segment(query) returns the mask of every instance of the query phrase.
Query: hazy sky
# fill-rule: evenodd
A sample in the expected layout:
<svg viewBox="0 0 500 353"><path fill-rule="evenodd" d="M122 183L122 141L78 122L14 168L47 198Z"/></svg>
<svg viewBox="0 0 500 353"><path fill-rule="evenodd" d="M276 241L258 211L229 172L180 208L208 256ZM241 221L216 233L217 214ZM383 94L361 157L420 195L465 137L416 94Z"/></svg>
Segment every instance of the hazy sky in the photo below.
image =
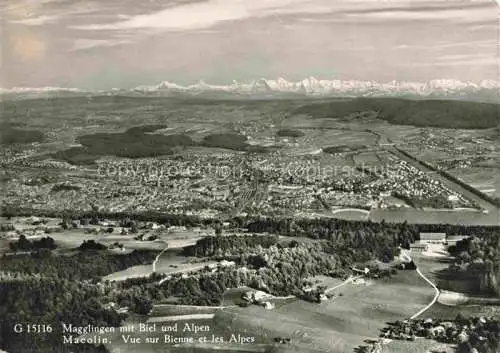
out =
<svg viewBox="0 0 500 353"><path fill-rule="evenodd" d="M499 80L498 46L499 40L497 4L491 0L196 0L2 0L0 4L2 45L0 85L5 88L16 86L38 87L45 86L79 87L87 89L128 88L144 84L154 84L164 80L185 84L202 80L216 84L267 77L274 78L281 76L293 81L308 77L386 81L395 80L423 81L444 78L477 81L488 79Z"/></svg>

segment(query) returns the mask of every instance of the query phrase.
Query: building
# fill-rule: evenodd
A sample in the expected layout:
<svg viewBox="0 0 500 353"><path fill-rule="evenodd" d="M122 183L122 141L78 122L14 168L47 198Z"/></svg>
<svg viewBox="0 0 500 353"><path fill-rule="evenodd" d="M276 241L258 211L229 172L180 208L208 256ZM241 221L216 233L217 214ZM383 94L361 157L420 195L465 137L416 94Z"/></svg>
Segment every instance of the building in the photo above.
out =
<svg viewBox="0 0 500 353"><path fill-rule="evenodd" d="M364 278L356 278L352 280L352 283L355 285L366 285L366 282Z"/></svg>
<svg viewBox="0 0 500 353"><path fill-rule="evenodd" d="M414 244L410 244L410 251L418 253L425 252L428 250L428 244L422 243L418 243Z"/></svg>
<svg viewBox="0 0 500 353"><path fill-rule="evenodd" d="M427 233L421 232L420 235L420 243L435 244L441 244L445 242L446 240L446 233Z"/></svg>
<svg viewBox="0 0 500 353"><path fill-rule="evenodd" d="M470 237L471 236L463 235L451 235L447 237L446 241L448 245L455 245L457 242Z"/></svg>

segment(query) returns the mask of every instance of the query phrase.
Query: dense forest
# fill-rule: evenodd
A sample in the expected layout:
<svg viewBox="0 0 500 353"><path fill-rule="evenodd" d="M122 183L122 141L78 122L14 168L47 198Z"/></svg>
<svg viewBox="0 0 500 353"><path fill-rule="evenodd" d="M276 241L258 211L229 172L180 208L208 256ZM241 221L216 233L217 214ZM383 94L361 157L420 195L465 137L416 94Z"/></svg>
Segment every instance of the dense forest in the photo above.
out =
<svg viewBox="0 0 500 353"><path fill-rule="evenodd" d="M51 250L57 247L54 240L50 237L42 237L41 239L29 240L26 238L24 234L21 234L18 240L14 242L10 242L9 245L10 249L15 252L18 251L27 251L43 249L49 249Z"/></svg>
<svg viewBox="0 0 500 353"><path fill-rule="evenodd" d="M330 218L303 219L298 218L254 216L236 217L228 219L231 228L248 229L249 232L258 233L266 232L294 236L317 237L304 233L308 230L318 233L324 233L333 228L343 229L345 227L355 229L378 227L388 227L396 230L402 227L409 229L415 234L422 232L443 232L452 235L456 234L467 235L497 231L500 227L439 224L423 224L393 223L384 222L376 223L369 221L354 221ZM112 212L67 210L61 211L20 208L2 205L0 211L5 218L18 217L26 217L37 216L43 218L58 218L78 220L85 220L92 224L97 224L101 221L108 220L154 222L167 226L184 226L188 227L205 226L210 226L216 223L220 223L220 219L210 218L202 218L196 215L172 214L149 210L142 212ZM294 227L291 225L299 225L302 229Z"/></svg>
<svg viewBox="0 0 500 353"><path fill-rule="evenodd" d="M35 130L19 129L8 123L0 124L0 145L24 144L25 143L41 142L44 138L44 134L42 132Z"/></svg>
<svg viewBox="0 0 500 353"><path fill-rule="evenodd" d="M343 153L361 150L366 148L366 146L362 145L349 145L351 146L345 145L337 145L335 146L330 146L323 148L323 152L331 154Z"/></svg>
<svg viewBox="0 0 500 353"><path fill-rule="evenodd" d="M409 244L418 239L419 229L417 226L411 225L405 223L399 224L351 221L336 219L299 219L285 218L281 219L265 218L257 218L259 219L248 220L244 223L249 232L256 233L261 233L265 232L291 236L307 237L314 239L323 239L331 241L337 250L344 249L348 252L355 249L363 251L372 251L378 255L382 248L386 250L392 247L396 247L400 245L405 248L409 248Z"/></svg>
<svg viewBox="0 0 500 353"><path fill-rule="evenodd" d="M88 250L79 252L72 256L56 256L47 251L40 250L28 255L12 256L0 258L1 277L0 286L0 346L10 352L107 352L104 348L91 345L62 345L61 322L82 326L89 324L97 326L119 326L124 316L104 306L113 301L114 296L110 295L113 284L107 285L97 282L104 275L136 265L152 262L156 255L154 251L137 251L124 255L111 255L103 251ZM54 332L44 335L23 334L17 335L12 331L15 323L50 323ZM133 312L147 313L152 306L138 295L128 305Z"/></svg>
<svg viewBox="0 0 500 353"><path fill-rule="evenodd" d="M199 145L210 148L223 148L240 151L245 150L251 152L265 152L269 149L257 146L252 146L247 143L247 137L243 135L232 133L226 133L212 134L205 136L201 142L194 141L189 135L181 134L169 134L169 135L149 133L164 127L163 125L147 125L134 127L122 133L98 133L79 136L76 141L83 147L74 147L51 154L51 157L76 165L81 164L90 164L95 162L95 160L103 156L109 155L127 158L140 158L155 157L163 155L172 155L175 147L182 147L195 146Z"/></svg>
<svg viewBox="0 0 500 353"><path fill-rule="evenodd" d="M500 297L500 231L487 234L479 234L461 241L457 242L457 244L449 247L449 251L455 258L455 262L449 268L449 272L454 276L466 276L476 281L476 288L483 293L489 293Z"/></svg>
<svg viewBox="0 0 500 353"><path fill-rule="evenodd" d="M49 252L44 256L40 256L39 252L32 253L31 256L22 255L16 256L0 257L0 268L4 271L19 272L25 274L43 274L43 276L54 276L61 279L80 281L84 280L97 279L110 273L122 270L129 267L142 264L151 263L158 253L154 251L136 250L128 254L122 254L116 255L105 251L88 250L79 252L71 256L57 256L53 255Z"/></svg>
<svg viewBox="0 0 500 353"><path fill-rule="evenodd" d="M236 249L245 250L249 248L254 248L258 245L267 248L277 243L279 238L275 236L260 235L248 236L239 236L234 235L228 236L206 237L197 241L195 245L189 246L184 248L184 254L187 256L196 256L201 257L214 256L218 257L227 256L226 254Z"/></svg>
<svg viewBox="0 0 500 353"><path fill-rule="evenodd" d="M118 326L123 318L114 311L104 309L98 298L102 298L102 291L98 286L85 282L67 279L61 279L56 276L44 275L20 279L16 278L7 279L3 277L0 283L0 347L10 352L30 353L41 352L51 353L56 352L83 352L102 353L107 351L102 347L95 347L91 345L63 345L61 322L70 323L80 326L88 323L105 326ZM16 323L26 324L39 323L50 324L53 330L50 334L16 333L12 329Z"/></svg>
<svg viewBox="0 0 500 353"><path fill-rule="evenodd" d="M376 112L378 118L389 122L393 124L462 129L475 129L490 128L498 126L500 112L498 104L448 100L411 100L392 98L356 98L349 100L333 100L325 102L308 104L296 109L293 113L310 115L314 118L340 118L363 112Z"/></svg>
<svg viewBox="0 0 500 353"><path fill-rule="evenodd" d="M294 129L281 129L277 131L276 135L280 137L286 137L297 138L301 137L305 135L302 131Z"/></svg>

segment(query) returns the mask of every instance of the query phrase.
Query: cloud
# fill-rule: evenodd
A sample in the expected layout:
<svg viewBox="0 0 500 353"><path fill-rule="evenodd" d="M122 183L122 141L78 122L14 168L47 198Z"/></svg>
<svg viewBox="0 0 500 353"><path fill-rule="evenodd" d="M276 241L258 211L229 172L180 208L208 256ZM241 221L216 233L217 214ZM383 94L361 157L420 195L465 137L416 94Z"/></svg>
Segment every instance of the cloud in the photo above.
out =
<svg viewBox="0 0 500 353"><path fill-rule="evenodd" d="M468 59L465 59L457 60L449 62L437 62L432 64L432 65L441 66L451 66L458 65L479 67L480 66L498 66L498 59L492 56L488 57Z"/></svg>
<svg viewBox="0 0 500 353"><path fill-rule="evenodd" d="M68 51L74 51L85 50L100 47L111 47L119 45L132 43L132 41L125 39L77 39L74 43L72 48Z"/></svg>
<svg viewBox="0 0 500 353"><path fill-rule="evenodd" d="M407 2L405 6L400 6L405 4L405 2L389 2L377 4L377 7L363 8L347 11L348 14L368 14L366 15L393 12L391 13L401 12L424 13L428 13L441 11L460 10L466 11L473 9L485 9L483 8L492 9L492 3L490 0L466 1L466 2L458 0L453 3L453 1L449 2L442 2L438 1L434 2L428 2L422 1L422 3L417 5L411 2Z"/></svg>
<svg viewBox="0 0 500 353"><path fill-rule="evenodd" d="M493 39L489 40L481 40L462 42L439 42L432 44L428 45L414 44L402 44L394 46L395 49L443 49L461 47L468 47L473 48L483 47L481 48L488 47L494 47L498 46L498 40Z"/></svg>
<svg viewBox="0 0 500 353"><path fill-rule="evenodd" d="M21 0L15 3L8 3L0 8L9 23L27 26L39 26L56 23L66 19L74 20L76 16L88 14L98 11L102 6L91 2L85 3L84 2L59 0Z"/></svg>
<svg viewBox="0 0 500 353"><path fill-rule="evenodd" d="M412 62L410 66L421 67L428 67L436 66L443 67L466 66L473 66L477 67L486 66L498 66L499 61L496 55L481 54L477 53L471 54L453 54L438 56L431 62Z"/></svg>
<svg viewBox="0 0 500 353"><path fill-rule="evenodd" d="M382 7L377 8L353 10L345 13L346 17L359 21L389 21L393 20L402 21L417 21L421 20L434 21L453 21L463 23L469 23L477 21L482 22L491 19L491 11L495 9L495 5L490 1L478 1L476 2L463 2L454 4L450 4L429 6L409 6L403 7L399 6L386 8Z"/></svg>
<svg viewBox="0 0 500 353"><path fill-rule="evenodd" d="M331 11L334 6L331 1L323 0L276 0L272 1L264 0L208 0L210 1L183 4L175 7L171 7L152 13L133 16L126 20L103 24L92 24L72 27L83 30L109 30L142 29L183 30L203 29L211 27L221 22L241 20L253 17L277 16L282 14L305 13L320 13L324 11Z"/></svg>
<svg viewBox="0 0 500 353"><path fill-rule="evenodd" d="M46 50L46 43L34 33L28 32L20 32L11 34L9 42L10 48L16 57L24 61L37 61L43 58L45 54Z"/></svg>
<svg viewBox="0 0 500 353"><path fill-rule="evenodd" d="M206 0L189 0L189 2L169 2L167 7L154 12L130 15L122 13L118 21L103 23L90 23L72 26L73 29L86 30L107 30L111 31L144 29L162 31L175 31L207 29L223 22L275 16L280 20L280 16L294 15L305 16L309 13L327 17L305 19L301 21L339 22L356 21L360 23L368 22L379 23L386 21L409 21L413 20L444 21L457 21L463 23L486 20L491 15L491 11L495 4L488 0L480 0L472 1L456 0L452 1L438 0L417 2L396 0L379 1L373 0L343 0L337 1L325 0Z"/></svg>
<svg viewBox="0 0 500 353"><path fill-rule="evenodd" d="M479 61L480 60L485 61L494 60L498 62L498 58L494 56L486 54L478 53L473 53L469 54L455 54L443 55L439 57L438 58L439 61L456 62L467 62L475 60Z"/></svg>
<svg viewBox="0 0 500 353"><path fill-rule="evenodd" d="M13 20L9 22L16 24L20 24L30 26L38 26L43 25L49 23L53 23L57 21L60 17L61 16L53 15L41 15L41 16L19 20Z"/></svg>

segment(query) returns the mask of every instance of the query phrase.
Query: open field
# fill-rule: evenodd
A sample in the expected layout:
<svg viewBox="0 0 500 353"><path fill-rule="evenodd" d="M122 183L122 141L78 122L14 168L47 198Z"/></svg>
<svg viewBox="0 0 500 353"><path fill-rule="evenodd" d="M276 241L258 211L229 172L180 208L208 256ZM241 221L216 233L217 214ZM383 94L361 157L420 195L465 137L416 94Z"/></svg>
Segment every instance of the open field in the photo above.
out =
<svg viewBox="0 0 500 353"><path fill-rule="evenodd" d="M57 218L44 218L47 224L33 224L33 222L42 220L41 218L35 217L12 217L10 220L5 217L0 217L0 224L12 224L16 230L25 231L30 231L44 227L57 227L61 220Z"/></svg>
<svg viewBox="0 0 500 353"><path fill-rule="evenodd" d="M123 245L125 249L140 250L161 250L167 246L165 242L160 240L152 241L143 241L135 240L133 235L119 235L97 234L87 233L81 229L71 229L60 232L56 232L48 234L43 234L26 237L29 239L35 239L49 236L49 237L53 238L57 246L64 249L73 249L79 247L84 241L93 240L104 245L109 246L113 245L115 242Z"/></svg>
<svg viewBox="0 0 500 353"><path fill-rule="evenodd" d="M415 254L414 259L417 265L425 276L426 276L436 284L443 291L443 298L447 297L446 291L450 292L449 294L454 292L461 293L466 296L471 295L477 290L476 285L475 278L463 278L456 276L452 278L444 272L450 264L451 258L444 253L444 247L436 248L440 246L432 245L431 248L435 251L419 254ZM447 295L451 299L453 295Z"/></svg>
<svg viewBox="0 0 500 353"><path fill-rule="evenodd" d="M220 351L249 353L254 352L265 352L265 349L272 345L271 340L264 339L241 327L232 323L225 318L217 318L219 319L209 318L192 319L157 322L155 332L139 332L139 324L135 323L128 323L135 327L135 332L129 335L142 338L142 343L132 345L124 342L119 331L112 333L101 335L101 337L106 337L112 341L108 346L112 352L136 352L140 348L141 352L148 353L165 352L165 348L170 352L176 353L187 352L207 353L222 352ZM230 343L231 335L249 337L254 337L255 343ZM192 337L194 343L164 343L164 336L174 337L184 339ZM201 332L184 331L186 325L205 326L209 330ZM176 325L176 331L161 332L161 326L172 328ZM146 337L153 338L158 337L158 343L145 343ZM224 342L212 342L212 335L222 338ZM199 342L202 337L207 337L206 343ZM153 323L149 323L150 327L152 327Z"/></svg>
<svg viewBox="0 0 500 353"><path fill-rule="evenodd" d="M485 297L481 297L471 296L464 293L455 292L447 291L441 291L440 298L439 296L438 302L444 305L451 306L462 306L469 305L467 306L476 305L500 305L500 298L489 297L489 298Z"/></svg>
<svg viewBox="0 0 500 353"><path fill-rule="evenodd" d="M172 304L158 304L153 307L150 317L158 317L179 316L183 315L206 314L213 314L220 309L219 307L203 306L178 305Z"/></svg>
<svg viewBox="0 0 500 353"><path fill-rule="evenodd" d="M487 225L498 226L500 219L500 214L498 212L490 212L485 214L478 211L473 211L465 210L461 211L455 210L419 210L411 208L401 208L397 209L374 209L370 211L369 219L375 222L379 222L383 220L387 222L401 223L406 221L409 223L420 224L446 224L469 225Z"/></svg>
<svg viewBox="0 0 500 353"><path fill-rule="evenodd" d="M336 287L337 286L343 283L344 281L338 278L335 278L327 276L319 275L321 276L317 276L306 279L314 284L313 285L312 287L313 289L319 286L324 286L328 288Z"/></svg>
<svg viewBox="0 0 500 353"><path fill-rule="evenodd" d="M354 156L354 159L357 164L360 164L366 166L379 165L381 161L381 160L377 153L372 151L368 152L365 152L359 153Z"/></svg>
<svg viewBox="0 0 500 353"><path fill-rule="evenodd" d="M184 273L201 270L210 265L216 265L218 261L205 261L198 258L190 258L179 255L177 251L170 251L166 250L160 257L156 266L156 273L159 273L169 275L180 273ZM152 265L143 265L141 266L135 266L122 271L117 272L110 274L103 278L103 280L118 281L125 280L129 278L140 277L147 277L153 273L153 269Z"/></svg>
<svg viewBox="0 0 500 353"><path fill-rule="evenodd" d="M382 345L382 349L381 353L421 353L432 352L451 353L455 353L455 349L454 345L440 343L433 340L423 338L419 338L414 342L409 342L405 341L395 340L386 345Z"/></svg>
<svg viewBox="0 0 500 353"><path fill-rule="evenodd" d="M232 320L245 327L264 332L267 337L285 335L292 338L293 345L326 350L333 352L349 352L367 338L374 338L378 336L378 330L384 326L386 321L390 321L398 318L403 319L412 315L428 303L433 295L432 289L425 284L415 272L405 273L386 281L378 281L363 285L356 285L350 284L339 288L334 293L343 295L322 303L317 304L296 300L270 311L258 307L227 309L216 315L227 315L232 314ZM276 322L282 323L278 328ZM406 298L403 303L400 298Z"/></svg>
<svg viewBox="0 0 500 353"><path fill-rule="evenodd" d="M0 221L0 224L12 224L16 231L20 231L24 233L28 239L34 239L49 236L54 239L57 245L62 248L69 249L75 248L81 245L83 241L93 240L99 243L109 246L115 243L122 244L125 249L138 249L161 250L167 247L170 249L180 249L194 244L209 232L202 233L194 231L177 231L173 232L165 231L152 231L150 230L142 231L136 234L119 234L120 227L114 227L113 233L108 233L100 232L99 229L107 227L93 226L86 226L75 229L59 230L54 232L46 233L42 230L45 228L60 228L59 224L62 219L50 218L45 218L46 224L32 225L34 217L14 217L8 221L4 216ZM145 239L151 236L156 236L157 240L135 240L138 234L143 234ZM17 240L15 234L8 239Z"/></svg>
<svg viewBox="0 0 500 353"><path fill-rule="evenodd" d="M484 193L494 197L500 197L500 170L497 168L473 167L467 168L460 168L448 170L449 173L459 178L468 184Z"/></svg>
<svg viewBox="0 0 500 353"><path fill-rule="evenodd" d="M365 210L359 209L336 209L331 212L331 216L336 218L340 218L342 219L359 221L363 220L367 220L369 216L369 212ZM326 215L329 213L323 213Z"/></svg>
<svg viewBox="0 0 500 353"><path fill-rule="evenodd" d="M433 295L432 290L413 270L399 274L390 279L369 281L364 284L349 284L334 290L336 297L320 304L315 304L296 299L280 303L273 311L254 305L245 308L235 307L218 308L168 305L158 305L154 307L150 322L159 325L183 325L187 322L206 325L210 327L209 337L213 334L227 338L233 333L255 337L256 344L248 345L238 344L234 345L220 344L221 350L236 351L254 351L271 347L275 337L287 337L291 339L290 346L280 346L280 352L350 352L366 339L376 338L380 329L385 326L385 322L409 317L428 303ZM119 349L123 352L133 352L130 347L121 340L120 335L114 333L110 348ZM141 352L160 352L159 348L166 345L140 344ZM227 291L227 304L234 305L234 298L239 297L245 288L235 291ZM134 333L137 337L163 337L164 332L148 333ZM337 285L339 280L323 278L321 284L329 286ZM173 352L183 352L187 349L191 349L189 344L182 344L177 348L171 347ZM204 347L200 352L215 352L220 350L212 344ZM185 332L178 332L173 334L180 337L194 336ZM425 342L425 347L434 347L433 342ZM199 339L202 334L196 334L194 339ZM391 348L386 352L398 352ZM214 315L210 320L207 315Z"/></svg>
<svg viewBox="0 0 500 353"><path fill-rule="evenodd" d="M489 317L500 317L500 305L462 305L452 306L444 305L438 302L426 312L426 317L430 317L442 319L449 320L455 319L458 314L461 314L465 316L471 316L478 317L482 316Z"/></svg>
<svg viewBox="0 0 500 353"><path fill-rule="evenodd" d="M10 251L9 245L9 241L5 239L0 239L0 255L2 254Z"/></svg>
<svg viewBox="0 0 500 353"><path fill-rule="evenodd" d="M462 280L450 281L442 278L439 272L444 269L449 265L450 258L446 256L438 249L433 254L412 254L414 260L418 267L426 277L438 285L441 292L437 301L423 316L428 317L444 319L454 319L460 313L466 316L495 316L500 315L500 306L498 299L474 297L466 293L458 292L453 292L453 289L458 288L467 289L471 285Z"/></svg>

